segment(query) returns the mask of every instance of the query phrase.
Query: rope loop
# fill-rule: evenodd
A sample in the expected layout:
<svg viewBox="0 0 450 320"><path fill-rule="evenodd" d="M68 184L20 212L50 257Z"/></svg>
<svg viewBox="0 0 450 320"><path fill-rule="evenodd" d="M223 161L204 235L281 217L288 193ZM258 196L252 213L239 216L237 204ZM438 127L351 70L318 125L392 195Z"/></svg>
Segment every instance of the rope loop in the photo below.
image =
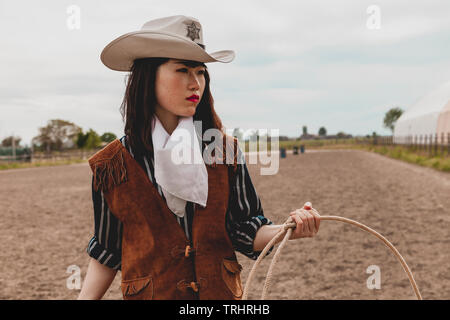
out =
<svg viewBox="0 0 450 320"><path fill-rule="evenodd" d="M261 301L265 299L269 288L271 284L272 276L274 268L279 258L282 249L287 242L296 226L296 223L293 223L292 217L289 217L280 229L280 230L267 244L256 260L248 276L243 293L242 300L248 300L248 294L251 282L254 277L256 269L271 247L275 244L277 240L283 237L283 239L275 252L268 270L261 297ZM356 221L346 218L338 216L321 216L319 220L333 220L351 224L372 234L382 241L393 253L397 257L408 277L411 285L418 300L422 300L421 294L418 288L411 271L404 259L398 251L386 238L376 231Z"/></svg>

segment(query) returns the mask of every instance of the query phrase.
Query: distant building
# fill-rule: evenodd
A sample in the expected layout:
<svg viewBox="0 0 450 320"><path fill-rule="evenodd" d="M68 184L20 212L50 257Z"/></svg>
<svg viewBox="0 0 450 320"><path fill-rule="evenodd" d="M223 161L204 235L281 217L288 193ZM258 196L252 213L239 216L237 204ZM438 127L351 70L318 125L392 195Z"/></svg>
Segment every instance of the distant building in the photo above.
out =
<svg viewBox="0 0 450 320"><path fill-rule="evenodd" d="M348 139L354 137L350 134L338 133L340 134L334 135L328 135L324 136L307 134L302 134L300 137L301 140L319 140L338 139Z"/></svg>
<svg viewBox="0 0 450 320"><path fill-rule="evenodd" d="M302 140L312 140L320 138L318 137L320 136L306 133L305 135L305 133L301 135L300 138Z"/></svg>
<svg viewBox="0 0 450 320"><path fill-rule="evenodd" d="M427 136L427 140L430 141L429 137L437 134L440 141L443 133L445 142L448 138L448 133L450 133L450 81L449 81L424 96L404 112L396 122L394 129L394 143L408 143L413 139L421 143L425 142L425 136Z"/></svg>

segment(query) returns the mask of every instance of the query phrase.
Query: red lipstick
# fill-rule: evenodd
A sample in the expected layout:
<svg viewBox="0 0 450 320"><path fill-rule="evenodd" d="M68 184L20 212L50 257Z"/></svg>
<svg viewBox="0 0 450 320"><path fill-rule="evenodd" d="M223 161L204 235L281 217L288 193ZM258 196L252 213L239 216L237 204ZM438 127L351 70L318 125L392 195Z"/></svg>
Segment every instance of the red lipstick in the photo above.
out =
<svg viewBox="0 0 450 320"><path fill-rule="evenodd" d="M186 99L190 101L197 102L199 100L199 96L194 94L194 95L191 96L187 98Z"/></svg>

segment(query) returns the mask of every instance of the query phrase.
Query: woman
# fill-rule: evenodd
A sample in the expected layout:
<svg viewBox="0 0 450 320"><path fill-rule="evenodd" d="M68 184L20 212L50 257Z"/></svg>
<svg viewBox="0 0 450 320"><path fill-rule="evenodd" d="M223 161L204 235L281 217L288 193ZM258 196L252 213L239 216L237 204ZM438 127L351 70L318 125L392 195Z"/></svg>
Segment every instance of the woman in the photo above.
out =
<svg viewBox="0 0 450 320"><path fill-rule="evenodd" d="M235 139L224 134L221 121L215 112L209 86L210 79L205 62L231 62L235 52L227 50L206 54L200 22L193 17L173 16L147 22L140 31L125 34L110 43L102 52L101 59L106 66L114 70L130 71L121 111L125 121L125 136L112 142L88 160L93 173L92 187L95 221L95 234L89 243L87 251L91 258L79 299L101 299L120 269L122 273L121 287L124 299L240 299L242 294L240 274L242 268L236 259L235 250L254 260L280 228L264 216L260 201L249 176L244 157ZM297 225L290 239L315 236L319 228L321 218L315 209L297 209L290 213ZM180 165L173 161L174 150L180 146L196 155L200 155L202 161ZM223 144L206 144L203 138L212 130L220 135L217 140ZM172 138L186 131L194 139L176 144Z"/></svg>

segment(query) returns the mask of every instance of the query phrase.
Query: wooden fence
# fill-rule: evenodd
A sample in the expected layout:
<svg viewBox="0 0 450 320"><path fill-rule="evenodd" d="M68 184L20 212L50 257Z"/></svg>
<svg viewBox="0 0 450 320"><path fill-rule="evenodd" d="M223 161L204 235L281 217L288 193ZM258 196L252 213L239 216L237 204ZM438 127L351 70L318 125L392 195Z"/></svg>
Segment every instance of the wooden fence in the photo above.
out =
<svg viewBox="0 0 450 320"><path fill-rule="evenodd" d="M423 135L413 135L401 137L397 137L389 136L385 137L377 136L369 138L370 139L361 140L361 143L368 143L373 145L394 146L400 145L413 151L418 151L426 153L430 156L442 155L446 156L450 156L450 132L448 133L435 134Z"/></svg>
<svg viewBox="0 0 450 320"><path fill-rule="evenodd" d="M336 139L335 143L365 144L387 146L402 146L412 151L416 151L433 156L439 155L444 156L450 156L450 132L448 133L421 135L413 135L401 137L385 136L373 136L369 138ZM80 150L80 149L61 152L55 152L49 153L37 152L26 154L21 154L14 157L10 155L6 156L0 156L0 163L23 162L54 162L64 160L86 160L102 148L88 150ZM325 141L333 143L334 139L329 141L325 140L317 140L318 143ZM294 145L299 141L293 141Z"/></svg>
<svg viewBox="0 0 450 320"><path fill-rule="evenodd" d="M24 162L28 162L32 163L37 162L43 163L48 162L54 162L66 160L66 161L75 160L86 160L94 154L101 149L94 149L90 150L73 150L61 152L55 152L49 153L37 152L26 154L17 155L14 157L10 155L6 156L0 156L0 163Z"/></svg>

